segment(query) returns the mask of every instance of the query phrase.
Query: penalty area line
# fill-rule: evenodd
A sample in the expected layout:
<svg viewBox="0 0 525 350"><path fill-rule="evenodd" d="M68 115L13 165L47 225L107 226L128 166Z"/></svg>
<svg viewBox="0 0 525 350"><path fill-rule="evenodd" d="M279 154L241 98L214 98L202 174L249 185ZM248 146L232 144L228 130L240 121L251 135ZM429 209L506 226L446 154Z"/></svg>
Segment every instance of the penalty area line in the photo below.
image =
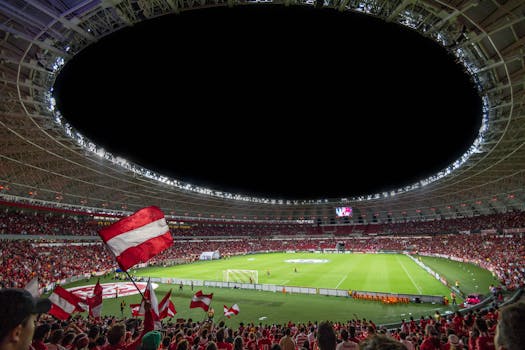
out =
<svg viewBox="0 0 525 350"><path fill-rule="evenodd" d="M347 277L348 275L347 273L340 281L336 286L335 289L337 289Z"/></svg>

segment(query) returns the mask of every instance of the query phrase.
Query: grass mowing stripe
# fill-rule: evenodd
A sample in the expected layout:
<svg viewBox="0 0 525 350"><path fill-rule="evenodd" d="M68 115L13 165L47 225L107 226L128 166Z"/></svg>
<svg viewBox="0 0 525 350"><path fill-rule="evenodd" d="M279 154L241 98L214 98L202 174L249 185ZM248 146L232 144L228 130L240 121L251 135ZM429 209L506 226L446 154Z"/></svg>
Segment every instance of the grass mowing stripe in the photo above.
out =
<svg viewBox="0 0 525 350"><path fill-rule="evenodd" d="M402 268L405 272L408 277L412 283L416 288L418 290L419 294L423 294L421 289L415 282L412 277L407 270L403 263L400 261L399 256L396 256L397 260Z"/></svg>

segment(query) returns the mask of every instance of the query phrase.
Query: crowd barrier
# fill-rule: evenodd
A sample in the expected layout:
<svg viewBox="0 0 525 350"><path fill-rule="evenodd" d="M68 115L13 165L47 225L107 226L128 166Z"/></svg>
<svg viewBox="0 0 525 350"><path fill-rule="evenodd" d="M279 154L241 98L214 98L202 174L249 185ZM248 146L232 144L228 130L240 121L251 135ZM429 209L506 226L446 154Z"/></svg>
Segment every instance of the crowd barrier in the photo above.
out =
<svg viewBox="0 0 525 350"><path fill-rule="evenodd" d="M388 304L399 303L426 303L443 304L443 296L422 295L391 293L365 291L319 288L265 284L229 282L202 280L195 280L171 278L153 278L152 276L151 281L158 283L180 285L198 287L204 287L225 288L287 293L290 294L301 294L320 295L342 297L357 299L383 302Z"/></svg>

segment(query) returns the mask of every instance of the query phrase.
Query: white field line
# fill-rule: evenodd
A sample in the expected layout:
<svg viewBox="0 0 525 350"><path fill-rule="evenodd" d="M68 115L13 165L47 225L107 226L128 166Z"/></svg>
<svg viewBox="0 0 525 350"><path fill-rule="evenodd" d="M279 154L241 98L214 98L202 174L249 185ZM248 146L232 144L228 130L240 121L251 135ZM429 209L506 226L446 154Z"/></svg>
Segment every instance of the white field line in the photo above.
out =
<svg viewBox="0 0 525 350"><path fill-rule="evenodd" d="M416 288L418 290L419 294L423 294L421 289L420 288L415 282L411 276L408 272L406 268L403 263L399 260L399 257L397 257L397 259L400 264L408 277Z"/></svg>
<svg viewBox="0 0 525 350"><path fill-rule="evenodd" d="M335 289L337 289L346 278L347 278L348 274L346 274L340 281L336 286Z"/></svg>
<svg viewBox="0 0 525 350"><path fill-rule="evenodd" d="M286 280L280 283L282 285L286 285L287 282L289 282L289 280Z"/></svg>

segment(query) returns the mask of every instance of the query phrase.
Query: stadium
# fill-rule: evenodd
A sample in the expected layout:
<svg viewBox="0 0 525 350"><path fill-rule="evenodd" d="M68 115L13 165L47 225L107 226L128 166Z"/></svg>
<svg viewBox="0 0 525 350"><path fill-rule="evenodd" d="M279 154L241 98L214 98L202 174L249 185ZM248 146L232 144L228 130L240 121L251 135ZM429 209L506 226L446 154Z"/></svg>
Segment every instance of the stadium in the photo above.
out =
<svg viewBox="0 0 525 350"><path fill-rule="evenodd" d="M166 329L179 329L172 324L190 320L203 322L210 316L201 310L186 307L196 292L213 293L214 318L241 333L239 323L260 327L280 338L272 325L309 325L325 320L357 327L365 338L370 321L397 336L411 318L424 320L406 331L414 334L412 341L422 343L425 323L440 323L443 334L457 311L466 316L474 312L490 327L496 326L494 307L519 300L524 279L525 184L524 111L525 65L523 47L525 40L525 6L522 1L379 0L359 1L272 1L274 5L322 8L358 13L409 28L443 46L463 66L476 87L482 102L481 126L477 138L463 155L441 170L414 183L377 192L336 198L282 199L229 192L185 182L141 166L109 152L74 129L55 106L52 89L58 74L78 53L107 36L150 19L213 7L263 6L268 1L68 1L5 1L0 4L2 23L1 59L2 87L0 113L0 233L1 261L0 276L3 287L24 287L37 276L41 293L49 295L58 284L68 288L93 287L98 280L107 287L103 308L104 316L131 317L131 309L120 306L140 303L140 293L123 293L137 282L145 289L147 280L156 283L158 300L170 290L178 313L165 325ZM128 271L129 275L119 270L114 255L99 238L99 231L148 206L161 208L175 244ZM222 315L222 305L239 305L240 311L230 318ZM469 341L468 329L455 330L464 343ZM464 303L479 295L482 301L473 306ZM87 333L89 327L77 318L73 321Z"/></svg>

